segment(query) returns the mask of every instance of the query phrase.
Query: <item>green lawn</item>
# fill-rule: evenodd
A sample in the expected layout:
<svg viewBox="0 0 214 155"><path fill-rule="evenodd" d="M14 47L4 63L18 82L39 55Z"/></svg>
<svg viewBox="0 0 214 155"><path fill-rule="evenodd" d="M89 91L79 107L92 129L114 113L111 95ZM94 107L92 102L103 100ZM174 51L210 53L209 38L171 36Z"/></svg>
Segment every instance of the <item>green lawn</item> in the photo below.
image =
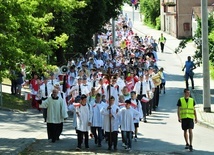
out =
<svg viewBox="0 0 214 155"><path fill-rule="evenodd" d="M12 109L16 110L25 111L30 108L31 108L31 102L29 101L24 100L24 97L22 96L20 97L6 93L2 93L3 97L2 98L3 105L0 107L5 108Z"/></svg>

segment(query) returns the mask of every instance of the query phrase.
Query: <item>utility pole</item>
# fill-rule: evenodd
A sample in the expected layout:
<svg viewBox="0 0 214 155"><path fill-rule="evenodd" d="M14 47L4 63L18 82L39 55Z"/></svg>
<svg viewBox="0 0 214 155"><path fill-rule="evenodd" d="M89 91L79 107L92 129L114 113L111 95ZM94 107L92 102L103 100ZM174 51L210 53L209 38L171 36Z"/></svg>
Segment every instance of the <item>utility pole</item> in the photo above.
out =
<svg viewBox="0 0 214 155"><path fill-rule="evenodd" d="M207 9L208 3L207 5L207 0L201 0L201 8L202 20L201 24L202 30L202 53L203 71L203 101L204 111L207 112L211 112L211 106L210 89L210 80L209 63L209 55L208 38L208 14Z"/></svg>
<svg viewBox="0 0 214 155"><path fill-rule="evenodd" d="M133 2L132 5L132 21L134 24L134 8L135 10L134 6L135 7Z"/></svg>
<svg viewBox="0 0 214 155"><path fill-rule="evenodd" d="M114 50L115 44L115 20L116 19L112 18L112 46Z"/></svg>
<svg viewBox="0 0 214 155"><path fill-rule="evenodd" d="M2 82L0 82L0 106L4 105L3 104L2 97L3 96L2 91ZM0 61L0 65L1 67L1 63Z"/></svg>

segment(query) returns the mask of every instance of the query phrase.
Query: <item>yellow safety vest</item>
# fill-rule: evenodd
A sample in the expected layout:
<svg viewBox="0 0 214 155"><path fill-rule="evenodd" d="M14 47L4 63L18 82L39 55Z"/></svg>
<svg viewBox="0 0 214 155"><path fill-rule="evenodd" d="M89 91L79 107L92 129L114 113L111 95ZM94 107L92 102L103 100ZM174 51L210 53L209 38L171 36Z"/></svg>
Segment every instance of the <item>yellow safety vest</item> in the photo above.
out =
<svg viewBox="0 0 214 155"><path fill-rule="evenodd" d="M165 37L161 36L159 39L160 42L164 43L165 41Z"/></svg>
<svg viewBox="0 0 214 155"><path fill-rule="evenodd" d="M189 98L187 103L184 97L182 97L181 99L180 97L181 104L180 111L180 115L181 119L188 118L194 119L195 118L194 111L194 102L193 98Z"/></svg>

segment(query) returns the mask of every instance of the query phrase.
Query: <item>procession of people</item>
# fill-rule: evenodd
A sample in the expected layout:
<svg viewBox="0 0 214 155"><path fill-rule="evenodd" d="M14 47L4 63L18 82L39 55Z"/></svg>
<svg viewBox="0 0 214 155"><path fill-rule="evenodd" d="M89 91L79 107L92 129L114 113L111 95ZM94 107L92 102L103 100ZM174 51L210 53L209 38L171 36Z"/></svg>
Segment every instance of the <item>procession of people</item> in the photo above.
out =
<svg viewBox="0 0 214 155"><path fill-rule="evenodd" d="M164 73L164 69L158 65L158 46L153 36L145 36L144 38L133 32L130 19L121 14L116 22L115 37L115 46L113 46L111 26L110 22L103 26L106 32L98 34L98 47L89 47L85 55L77 58L70 58L63 66L59 66L59 70L55 72L49 72L39 78L38 73L34 73L30 85L32 96L32 106L38 110L43 112L44 121L47 122L47 128L48 138L53 142L59 141L63 128L63 123L68 117L68 111L73 112L73 125L77 134L77 145L76 150L81 150L83 143L88 150L89 146L89 137L93 138L95 146L102 147L103 142L107 140L108 146L108 150L117 150L118 140L118 134L121 132L123 147L127 150L132 150L132 139L137 142L138 140L138 129L141 123L148 123L147 116L152 115L152 112L157 110L159 103L159 94L166 93L165 87L166 81L166 77Z"/></svg>

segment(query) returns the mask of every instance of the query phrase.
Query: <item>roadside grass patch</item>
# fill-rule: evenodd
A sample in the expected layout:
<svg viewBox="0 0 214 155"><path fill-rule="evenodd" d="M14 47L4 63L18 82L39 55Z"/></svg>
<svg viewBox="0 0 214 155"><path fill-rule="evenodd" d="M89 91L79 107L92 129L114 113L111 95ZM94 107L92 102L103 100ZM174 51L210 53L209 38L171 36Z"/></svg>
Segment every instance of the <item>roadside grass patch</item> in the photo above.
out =
<svg viewBox="0 0 214 155"><path fill-rule="evenodd" d="M1 107L3 108L15 110L26 111L26 110L31 108L31 102L29 100L25 101L23 96L19 97L20 96L13 95L6 93L2 93L2 99L3 105Z"/></svg>

